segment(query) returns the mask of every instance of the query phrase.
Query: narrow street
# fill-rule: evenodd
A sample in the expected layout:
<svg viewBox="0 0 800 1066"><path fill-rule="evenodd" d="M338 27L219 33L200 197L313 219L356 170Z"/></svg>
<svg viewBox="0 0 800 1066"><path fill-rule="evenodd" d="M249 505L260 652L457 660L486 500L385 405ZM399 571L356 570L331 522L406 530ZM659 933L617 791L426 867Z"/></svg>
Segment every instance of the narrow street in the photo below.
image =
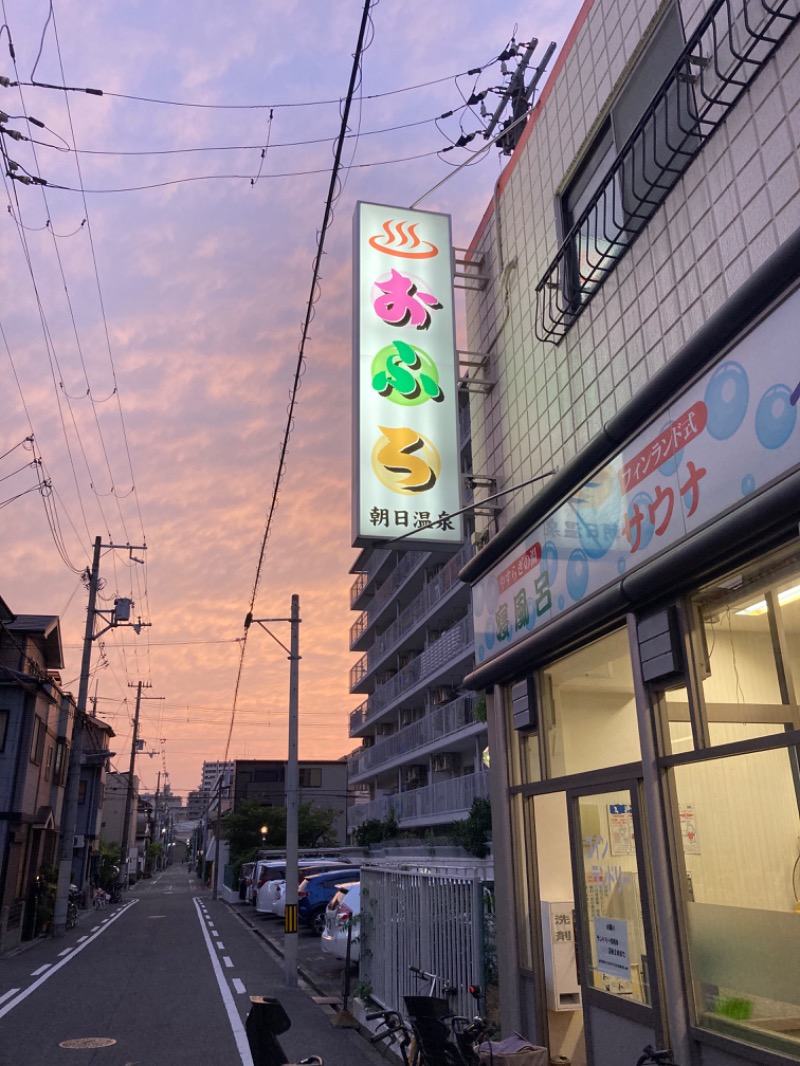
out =
<svg viewBox="0 0 800 1066"><path fill-rule="evenodd" d="M314 1002L311 988L285 989L283 965L269 945L223 901L215 901L186 866L174 866L131 889L123 903L100 911L81 911L78 926L62 939L41 939L0 961L0 1066L52 1066L59 1063L98 1066L248 1066L251 1060L244 1026L252 994L278 997L291 1018L292 1028L279 1039L290 1061L314 1054L322 1055L327 1066L367 1066L384 1061L357 1032L333 1027L331 1010Z"/></svg>

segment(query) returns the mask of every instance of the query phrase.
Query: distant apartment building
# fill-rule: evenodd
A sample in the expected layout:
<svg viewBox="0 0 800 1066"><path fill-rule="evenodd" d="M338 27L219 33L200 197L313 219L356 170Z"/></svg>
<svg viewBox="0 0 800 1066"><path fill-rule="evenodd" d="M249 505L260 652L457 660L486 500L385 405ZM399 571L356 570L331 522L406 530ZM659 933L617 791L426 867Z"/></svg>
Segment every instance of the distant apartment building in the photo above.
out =
<svg viewBox="0 0 800 1066"><path fill-rule="evenodd" d="M348 803L347 766L344 760L333 760L299 761L299 803L333 810L335 814L332 828L338 842L345 843L346 824L346 811ZM233 764L233 806L235 810L242 802L251 801L267 806L286 807L286 760L236 760Z"/></svg>
<svg viewBox="0 0 800 1066"><path fill-rule="evenodd" d="M217 786L220 774L224 771L232 771L234 764L232 760L226 761L203 761L200 789L204 791L209 791L213 789Z"/></svg>
<svg viewBox="0 0 800 1066"><path fill-rule="evenodd" d="M348 758L349 785L368 793L368 801L355 804L348 810L348 830L351 835L367 820L395 817L402 829L441 828L468 815L474 798L488 796L487 731L484 717L476 707L476 696L462 688L462 682L475 663L469 588L459 580L459 571L473 555L474 511L465 516L466 542L458 552L412 550L404 548L362 548L351 570L357 575L351 589L351 609L360 612L350 631L350 650L364 653L350 671L350 691L365 697L350 715L349 733L362 743ZM491 487L472 475L467 380L460 389L459 426L466 501L491 494Z"/></svg>

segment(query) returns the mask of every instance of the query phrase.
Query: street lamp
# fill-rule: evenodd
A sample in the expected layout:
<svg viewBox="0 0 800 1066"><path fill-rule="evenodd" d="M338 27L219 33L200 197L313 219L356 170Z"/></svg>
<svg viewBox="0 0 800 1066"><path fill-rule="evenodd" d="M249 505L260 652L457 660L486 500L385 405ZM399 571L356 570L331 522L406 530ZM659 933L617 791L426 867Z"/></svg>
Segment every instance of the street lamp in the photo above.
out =
<svg viewBox="0 0 800 1066"><path fill-rule="evenodd" d="M262 845L266 845L267 835L268 837L269 827L266 825L262 825L260 829Z"/></svg>

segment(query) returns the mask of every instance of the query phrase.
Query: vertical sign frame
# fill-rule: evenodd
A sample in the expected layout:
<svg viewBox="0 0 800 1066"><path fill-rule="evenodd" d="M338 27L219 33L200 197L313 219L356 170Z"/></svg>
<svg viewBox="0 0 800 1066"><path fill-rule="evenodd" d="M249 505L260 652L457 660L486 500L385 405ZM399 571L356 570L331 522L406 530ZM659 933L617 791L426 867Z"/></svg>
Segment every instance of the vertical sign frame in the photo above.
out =
<svg viewBox="0 0 800 1066"><path fill-rule="evenodd" d="M356 206L354 225L353 419L353 546L379 546L400 538L403 549L457 549L463 541L462 504L453 287L453 261L450 216L359 201Z"/></svg>

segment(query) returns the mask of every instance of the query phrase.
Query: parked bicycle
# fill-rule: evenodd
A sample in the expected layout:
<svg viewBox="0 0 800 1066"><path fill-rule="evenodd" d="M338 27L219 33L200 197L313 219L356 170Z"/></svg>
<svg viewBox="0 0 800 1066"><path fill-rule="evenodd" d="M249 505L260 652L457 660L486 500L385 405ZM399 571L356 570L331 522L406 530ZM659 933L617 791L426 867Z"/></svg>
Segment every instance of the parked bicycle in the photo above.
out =
<svg viewBox="0 0 800 1066"><path fill-rule="evenodd" d="M408 1018L404 1019L398 1012L391 1010L373 1012L367 1015L368 1020L380 1020L381 1024L371 1040L372 1044L383 1041L396 1046L405 1066L477 1066L480 1058L475 1046L488 1038L491 1030L488 1021L478 1015L472 1019L454 1014L447 997L458 991L437 975L413 966L408 968L417 980L427 985L425 994L404 996L404 1000ZM474 985L469 988L476 1001L480 1001L480 987ZM439 988L445 995L435 995Z"/></svg>
<svg viewBox="0 0 800 1066"><path fill-rule="evenodd" d="M70 885L67 903L66 929L72 929L76 927L78 916L78 903L80 896L77 885Z"/></svg>
<svg viewBox="0 0 800 1066"><path fill-rule="evenodd" d="M671 1049L665 1049L657 1050L652 1045L648 1045L643 1050L643 1054L637 1061L637 1066L679 1066L673 1061Z"/></svg>

